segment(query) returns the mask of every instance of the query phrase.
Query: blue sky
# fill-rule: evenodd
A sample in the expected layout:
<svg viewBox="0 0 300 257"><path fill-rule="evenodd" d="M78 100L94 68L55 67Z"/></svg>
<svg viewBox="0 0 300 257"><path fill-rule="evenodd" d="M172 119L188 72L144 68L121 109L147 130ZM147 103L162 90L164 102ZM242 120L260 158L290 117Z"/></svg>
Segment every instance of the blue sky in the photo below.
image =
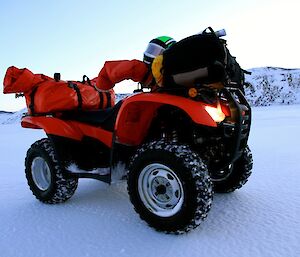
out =
<svg viewBox="0 0 300 257"><path fill-rule="evenodd" d="M13 65L21 68L26 67L36 73L43 73L50 76L55 72L60 72L65 80L78 80L85 74L91 77L95 77L106 60L131 59L135 58L141 59L148 41L157 36L164 35L169 35L178 40L202 30L208 26L218 29L226 28L228 45L232 53L244 68L267 66L276 66L290 68L300 68L300 39L298 29L300 22L298 13L300 9L300 3L296 0L288 0L284 1L270 0L245 1L239 0L218 1L186 0L121 1L81 0L54 0L50 1L16 0L7 1L1 0L0 5L0 30L1 34L0 45L0 78L3 79L7 67ZM0 110L18 110L24 106L24 99L17 100L11 95L3 95L1 85L0 102ZM133 91L129 81L116 85L116 92Z"/></svg>

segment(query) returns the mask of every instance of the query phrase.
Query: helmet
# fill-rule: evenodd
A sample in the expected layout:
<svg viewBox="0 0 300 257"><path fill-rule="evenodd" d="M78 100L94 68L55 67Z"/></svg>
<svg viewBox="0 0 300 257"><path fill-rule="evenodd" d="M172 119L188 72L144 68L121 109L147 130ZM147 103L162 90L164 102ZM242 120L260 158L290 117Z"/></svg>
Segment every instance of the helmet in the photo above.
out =
<svg viewBox="0 0 300 257"><path fill-rule="evenodd" d="M162 52L177 42L172 38L168 36L161 36L156 38L155 38L150 41L144 53L143 61L147 64L151 64L155 57L161 54L162 54Z"/></svg>

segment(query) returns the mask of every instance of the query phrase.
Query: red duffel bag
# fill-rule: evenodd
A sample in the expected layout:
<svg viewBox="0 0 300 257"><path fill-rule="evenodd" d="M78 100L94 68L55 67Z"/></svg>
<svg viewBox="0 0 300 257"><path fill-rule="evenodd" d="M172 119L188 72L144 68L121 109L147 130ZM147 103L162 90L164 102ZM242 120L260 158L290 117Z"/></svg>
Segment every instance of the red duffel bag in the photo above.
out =
<svg viewBox="0 0 300 257"><path fill-rule="evenodd" d="M99 90L95 85L96 78L90 81L86 76L84 82L55 80L42 74L34 74L27 69L19 69L15 67L10 67L7 71L4 80L4 93L23 93L26 99L27 108L31 114L44 114L78 109L81 110L93 110L102 109L113 106L115 103L115 95L113 90L105 91Z"/></svg>

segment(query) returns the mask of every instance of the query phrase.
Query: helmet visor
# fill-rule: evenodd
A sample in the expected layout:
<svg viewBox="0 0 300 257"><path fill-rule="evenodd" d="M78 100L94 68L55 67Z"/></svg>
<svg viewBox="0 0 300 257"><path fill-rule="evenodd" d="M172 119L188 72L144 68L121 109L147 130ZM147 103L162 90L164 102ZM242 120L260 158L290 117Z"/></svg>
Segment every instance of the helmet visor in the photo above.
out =
<svg viewBox="0 0 300 257"><path fill-rule="evenodd" d="M144 54L150 57L154 58L159 55L162 54L165 49L161 46L154 43L149 43L146 50L145 50Z"/></svg>

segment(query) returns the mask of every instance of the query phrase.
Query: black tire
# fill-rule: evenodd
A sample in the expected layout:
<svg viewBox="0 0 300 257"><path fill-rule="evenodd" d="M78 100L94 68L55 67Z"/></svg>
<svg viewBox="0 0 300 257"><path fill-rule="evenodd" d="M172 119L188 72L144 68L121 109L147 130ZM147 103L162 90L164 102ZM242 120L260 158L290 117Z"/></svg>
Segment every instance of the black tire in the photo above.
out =
<svg viewBox="0 0 300 257"><path fill-rule="evenodd" d="M211 206L213 194L211 181L208 172L207 167L198 154L192 151L189 146L163 141L154 141L142 146L133 157L129 166L128 179L128 191L130 199L136 211L140 216L144 220L152 227L159 231L163 231L167 233L173 233L177 234L186 232L199 226L202 220L206 218Z"/></svg>
<svg viewBox="0 0 300 257"><path fill-rule="evenodd" d="M235 161L232 166L230 171L226 169L226 172L229 171L227 176L226 176L222 179L212 179L214 186L214 192L219 193L229 193L234 191L237 189L241 188L248 180L252 172L253 162L253 160L250 148L247 146L244 150L240 158Z"/></svg>
<svg viewBox="0 0 300 257"><path fill-rule="evenodd" d="M57 158L53 147L49 139L45 138L35 142L29 149L25 160L25 171L28 184L34 196L39 200L45 203L52 204L64 202L70 198L74 193L78 185L78 178L68 177L64 174L64 170Z"/></svg>

